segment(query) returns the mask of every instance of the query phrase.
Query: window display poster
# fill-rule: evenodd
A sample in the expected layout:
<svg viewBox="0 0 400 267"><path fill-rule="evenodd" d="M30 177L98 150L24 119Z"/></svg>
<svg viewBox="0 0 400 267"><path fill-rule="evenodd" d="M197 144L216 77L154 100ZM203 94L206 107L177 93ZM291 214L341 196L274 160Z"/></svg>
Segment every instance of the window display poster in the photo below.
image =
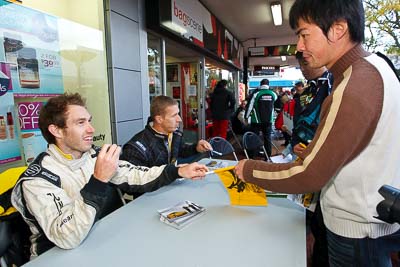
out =
<svg viewBox="0 0 400 267"><path fill-rule="evenodd" d="M63 93L63 80L58 35L57 18L19 5L0 0L0 41L0 61L9 63L11 67L11 78L13 86L13 92L15 97L36 96L46 96Z"/></svg>
<svg viewBox="0 0 400 267"><path fill-rule="evenodd" d="M26 164L31 163L41 152L45 151L47 147L47 143L43 137L38 125L39 119L39 111L44 104L44 102L21 102L17 104L18 110L18 114L20 125L22 143L25 159Z"/></svg>
<svg viewBox="0 0 400 267"><path fill-rule="evenodd" d="M172 88L172 92L173 98L180 99L180 87L178 86L173 86Z"/></svg>
<svg viewBox="0 0 400 267"><path fill-rule="evenodd" d="M195 85L189 85L189 87L187 89L187 95L190 96L196 96L197 94L197 86Z"/></svg>
<svg viewBox="0 0 400 267"><path fill-rule="evenodd" d="M21 160L21 155L20 148L18 140L18 133L15 127L16 121L15 119L16 117L14 113L14 101L13 94L9 91L3 94L0 94L0 164L4 164L16 161Z"/></svg>

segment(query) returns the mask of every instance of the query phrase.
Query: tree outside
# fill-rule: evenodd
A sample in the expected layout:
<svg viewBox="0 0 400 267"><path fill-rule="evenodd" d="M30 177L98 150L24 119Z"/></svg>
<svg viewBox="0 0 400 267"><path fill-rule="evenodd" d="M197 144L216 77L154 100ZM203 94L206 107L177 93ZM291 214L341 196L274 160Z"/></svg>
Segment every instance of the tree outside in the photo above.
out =
<svg viewBox="0 0 400 267"><path fill-rule="evenodd" d="M400 71L400 2L397 0L363 0L364 3L366 19L365 23L366 25L366 39L364 45L367 50L373 52L379 51L385 53L391 59L399 73Z"/></svg>

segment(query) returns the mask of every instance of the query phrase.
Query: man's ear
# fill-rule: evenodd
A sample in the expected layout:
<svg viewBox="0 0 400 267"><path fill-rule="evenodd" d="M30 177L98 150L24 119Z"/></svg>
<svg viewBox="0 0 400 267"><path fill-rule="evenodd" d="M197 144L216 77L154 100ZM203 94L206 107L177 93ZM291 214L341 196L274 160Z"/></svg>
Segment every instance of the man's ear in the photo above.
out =
<svg viewBox="0 0 400 267"><path fill-rule="evenodd" d="M48 127L49 132L57 139L57 138L61 138L63 136L62 129L59 127L53 124L50 124Z"/></svg>
<svg viewBox="0 0 400 267"><path fill-rule="evenodd" d="M154 118L154 122L158 124L160 124L162 121L162 116L160 115L156 115Z"/></svg>
<svg viewBox="0 0 400 267"><path fill-rule="evenodd" d="M347 35L348 35L348 26L347 21L343 20L339 20L334 23L333 24L330 29L330 36L329 40L333 41L337 41L340 40Z"/></svg>

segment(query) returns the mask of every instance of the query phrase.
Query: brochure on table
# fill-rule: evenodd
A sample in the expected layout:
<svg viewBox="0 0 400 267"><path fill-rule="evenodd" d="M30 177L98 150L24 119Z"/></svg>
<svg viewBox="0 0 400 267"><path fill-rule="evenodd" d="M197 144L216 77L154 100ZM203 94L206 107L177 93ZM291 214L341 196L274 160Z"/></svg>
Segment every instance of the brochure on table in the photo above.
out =
<svg viewBox="0 0 400 267"><path fill-rule="evenodd" d="M161 221L177 229L181 229L192 222L197 218L202 215L203 215L206 209L203 207L189 200L185 200L174 205L157 211L160 215L160 221Z"/></svg>

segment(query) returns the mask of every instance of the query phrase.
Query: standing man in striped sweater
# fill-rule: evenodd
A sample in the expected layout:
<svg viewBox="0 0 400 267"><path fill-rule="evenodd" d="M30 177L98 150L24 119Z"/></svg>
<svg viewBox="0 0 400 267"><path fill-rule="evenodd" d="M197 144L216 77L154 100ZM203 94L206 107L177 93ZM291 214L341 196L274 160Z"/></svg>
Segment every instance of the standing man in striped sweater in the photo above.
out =
<svg viewBox="0 0 400 267"><path fill-rule="evenodd" d="M400 188L400 142L396 141L400 130L400 106L398 102L400 95L400 85L396 76L385 60L364 50L361 44L364 39L364 12L362 0L296 0L290 11L290 23L298 37L297 48L311 67L325 66L332 72L334 79L332 94L326 98L322 106L320 122L314 138L300 156L302 160L285 164L270 164L262 161L248 160L240 161L235 170L241 179L261 186L272 191L292 193L301 193L321 191L321 207L327 231L328 249L330 266L391 266L389 253L400 250L400 224L387 224L377 218L376 205L384 199L378 192L379 188L386 184Z"/></svg>

